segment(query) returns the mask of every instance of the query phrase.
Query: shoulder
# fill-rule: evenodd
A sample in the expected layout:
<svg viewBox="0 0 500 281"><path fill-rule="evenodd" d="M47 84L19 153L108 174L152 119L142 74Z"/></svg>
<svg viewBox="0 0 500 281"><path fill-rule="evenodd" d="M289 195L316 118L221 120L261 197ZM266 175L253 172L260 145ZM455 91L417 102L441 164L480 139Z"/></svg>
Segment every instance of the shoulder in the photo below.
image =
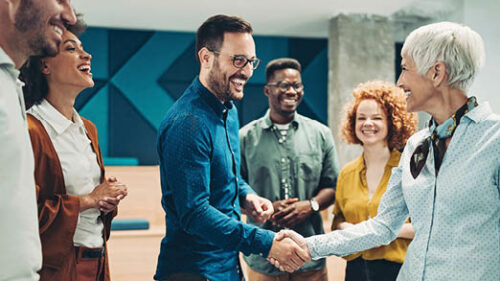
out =
<svg viewBox="0 0 500 281"><path fill-rule="evenodd" d="M344 165L344 166L341 170L339 175L346 176L353 173L357 172L361 167L363 165L363 161L362 156L359 156L359 157Z"/></svg>
<svg viewBox="0 0 500 281"><path fill-rule="evenodd" d="M327 136L332 136L332 133L329 127L318 121L302 115L298 114L297 119L299 122L299 126L301 126L306 130L309 132L318 134L326 137Z"/></svg>
<svg viewBox="0 0 500 281"><path fill-rule="evenodd" d="M242 127L239 131L240 138L245 138L251 135L254 135L261 127L263 120L264 120L262 116L261 118L254 120Z"/></svg>
<svg viewBox="0 0 500 281"><path fill-rule="evenodd" d="M27 113L26 115L28 128L29 133L31 137L31 135L40 137L41 136L47 134L45 128L40 120L31 114Z"/></svg>
<svg viewBox="0 0 500 281"><path fill-rule="evenodd" d="M35 151L41 147L48 144L49 142L51 143L50 137L49 136L44 126L41 121L34 116L28 113L27 115L26 113L27 120L28 130L32 146Z"/></svg>

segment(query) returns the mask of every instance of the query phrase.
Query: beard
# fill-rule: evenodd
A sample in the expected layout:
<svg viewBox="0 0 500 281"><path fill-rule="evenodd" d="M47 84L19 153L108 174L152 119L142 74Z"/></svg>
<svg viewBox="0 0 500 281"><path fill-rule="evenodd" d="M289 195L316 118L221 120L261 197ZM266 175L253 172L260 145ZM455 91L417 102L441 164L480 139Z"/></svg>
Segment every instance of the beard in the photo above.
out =
<svg viewBox="0 0 500 281"><path fill-rule="evenodd" d="M42 9L36 5L32 0L21 0L18 10L15 16L15 23L14 25L17 31L25 35L27 38L28 47L31 55L38 55L44 57L57 55L58 51L58 46L53 46L45 36Z"/></svg>
<svg viewBox="0 0 500 281"><path fill-rule="evenodd" d="M238 73L234 74L228 78L226 73L224 73L221 71L218 59L215 59L213 63L212 68L208 75L208 80L207 82L209 87L214 93L217 98L222 101L226 102L232 100L242 100L243 94L239 96L232 92L230 86L230 80L233 78L238 78L248 80L248 76Z"/></svg>

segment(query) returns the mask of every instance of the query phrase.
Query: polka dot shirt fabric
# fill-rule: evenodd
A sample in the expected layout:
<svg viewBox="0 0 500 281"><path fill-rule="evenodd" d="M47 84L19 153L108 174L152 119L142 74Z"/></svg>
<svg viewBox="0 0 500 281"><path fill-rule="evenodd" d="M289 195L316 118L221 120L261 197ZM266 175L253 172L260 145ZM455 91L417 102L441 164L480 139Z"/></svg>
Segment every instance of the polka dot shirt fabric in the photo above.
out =
<svg viewBox="0 0 500 281"><path fill-rule="evenodd" d="M422 139L430 135L427 127L410 138L404 151L398 168L394 168L385 194L379 206L377 217L361 223L346 230L306 238L311 254L314 259L332 255L343 256L380 245L386 245L396 237L406 219L410 217L416 233L408 251L397 280L471 280L500 281L500 191L499 187L500 159L500 117L492 113L488 103L484 103L464 116L453 137L445 154L439 173L435 175L432 147L424 168L415 180L411 175L409 160L415 148Z"/></svg>

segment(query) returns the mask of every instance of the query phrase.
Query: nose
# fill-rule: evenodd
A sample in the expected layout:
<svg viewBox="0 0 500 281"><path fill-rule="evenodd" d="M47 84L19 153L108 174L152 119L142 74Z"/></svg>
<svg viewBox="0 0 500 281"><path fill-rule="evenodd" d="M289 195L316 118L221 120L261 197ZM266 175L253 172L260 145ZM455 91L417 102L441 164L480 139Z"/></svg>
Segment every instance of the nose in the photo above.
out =
<svg viewBox="0 0 500 281"><path fill-rule="evenodd" d="M248 77L248 80L253 74L253 65L249 63L247 63L242 69L241 67L241 72Z"/></svg>
<svg viewBox="0 0 500 281"><path fill-rule="evenodd" d="M364 120L363 125L363 127L369 127L373 125L372 119L370 118L366 118L366 120Z"/></svg>
<svg viewBox="0 0 500 281"><path fill-rule="evenodd" d="M92 55L87 52L83 50L82 51L80 55L81 58L86 60L90 60L89 61L92 59Z"/></svg>
<svg viewBox="0 0 500 281"><path fill-rule="evenodd" d="M286 93L292 95L292 94L295 95L299 92L293 87L295 86L289 85L289 86L286 91Z"/></svg>
<svg viewBox="0 0 500 281"><path fill-rule="evenodd" d="M61 4L63 9L61 13L61 19L67 24L72 25L76 23L77 19L73 9L70 4L70 1L68 0L64 0L66 1L62 1Z"/></svg>
<svg viewBox="0 0 500 281"><path fill-rule="evenodd" d="M396 85L401 88L403 87L402 78L402 74L400 74L396 82Z"/></svg>

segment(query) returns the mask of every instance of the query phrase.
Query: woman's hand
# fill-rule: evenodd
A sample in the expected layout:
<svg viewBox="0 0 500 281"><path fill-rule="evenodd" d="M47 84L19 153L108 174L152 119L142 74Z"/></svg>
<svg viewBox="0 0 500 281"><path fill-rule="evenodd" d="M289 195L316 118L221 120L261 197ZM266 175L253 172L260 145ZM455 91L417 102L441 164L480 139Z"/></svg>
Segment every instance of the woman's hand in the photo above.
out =
<svg viewBox="0 0 500 281"><path fill-rule="evenodd" d="M127 196L127 187L125 184L121 183L114 177L111 177L106 179L103 183L97 186L90 194L86 195L80 197L80 211L92 208L99 209L100 211L107 212L114 210L122 199Z"/></svg>

